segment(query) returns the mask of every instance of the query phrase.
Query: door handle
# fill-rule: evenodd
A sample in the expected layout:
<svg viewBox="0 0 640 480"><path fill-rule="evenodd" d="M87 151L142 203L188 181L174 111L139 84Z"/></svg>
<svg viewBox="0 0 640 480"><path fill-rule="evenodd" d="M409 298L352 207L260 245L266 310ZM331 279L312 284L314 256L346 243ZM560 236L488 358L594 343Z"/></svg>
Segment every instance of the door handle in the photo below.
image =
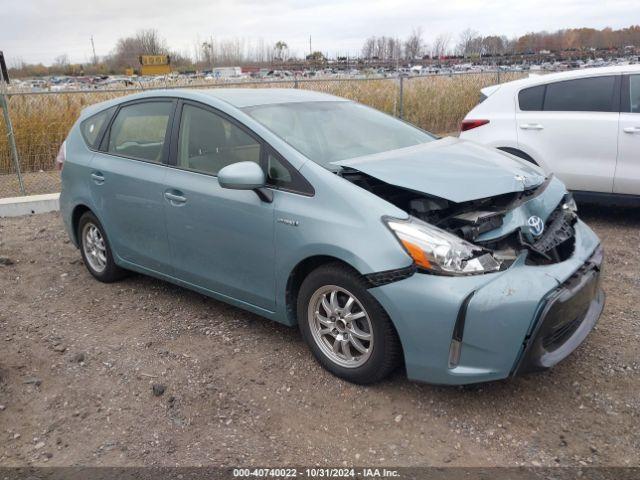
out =
<svg viewBox="0 0 640 480"><path fill-rule="evenodd" d="M100 185L104 183L105 179L101 172L92 172L91 175L91 177L96 184Z"/></svg>
<svg viewBox="0 0 640 480"><path fill-rule="evenodd" d="M623 128L623 131L626 133L634 134L635 133L640 133L640 127L636 126L631 126L633 127L627 127Z"/></svg>
<svg viewBox="0 0 640 480"><path fill-rule="evenodd" d="M186 197L183 196L179 194L170 192L171 191L168 191L164 193L165 198L172 204L172 205L177 206L185 204L187 200Z"/></svg>
<svg viewBox="0 0 640 480"><path fill-rule="evenodd" d="M527 124L520 124L520 128L524 130L541 130L544 128L541 124L537 123L531 123Z"/></svg>

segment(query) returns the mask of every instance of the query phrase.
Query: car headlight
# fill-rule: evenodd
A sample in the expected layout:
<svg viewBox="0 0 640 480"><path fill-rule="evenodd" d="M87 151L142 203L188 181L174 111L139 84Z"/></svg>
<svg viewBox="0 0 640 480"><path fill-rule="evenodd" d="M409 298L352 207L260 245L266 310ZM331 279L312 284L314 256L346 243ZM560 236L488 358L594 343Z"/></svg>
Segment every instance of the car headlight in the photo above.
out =
<svg viewBox="0 0 640 480"><path fill-rule="evenodd" d="M446 231L410 216L408 220L401 220L393 218L384 218L385 222L407 252L419 267L433 273L445 275L462 275L486 273L500 270L501 262L479 246L470 243Z"/></svg>

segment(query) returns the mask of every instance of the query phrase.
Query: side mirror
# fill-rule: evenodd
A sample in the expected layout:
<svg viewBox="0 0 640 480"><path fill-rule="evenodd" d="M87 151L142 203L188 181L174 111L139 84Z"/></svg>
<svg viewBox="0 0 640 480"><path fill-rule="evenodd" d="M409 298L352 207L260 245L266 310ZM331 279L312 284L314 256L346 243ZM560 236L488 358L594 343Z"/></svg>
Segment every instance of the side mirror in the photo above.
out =
<svg viewBox="0 0 640 480"><path fill-rule="evenodd" d="M219 185L223 188L239 190L254 190L261 200L269 203L274 199L271 190L263 188L266 183L266 177L264 171L257 163L249 161L245 161L232 164L225 167L218 172L218 179Z"/></svg>
<svg viewBox="0 0 640 480"><path fill-rule="evenodd" d="M262 169L257 163L249 161L245 161L229 165L221 169L218 173L218 180L221 187L229 189L244 190L251 190L265 186L266 178Z"/></svg>

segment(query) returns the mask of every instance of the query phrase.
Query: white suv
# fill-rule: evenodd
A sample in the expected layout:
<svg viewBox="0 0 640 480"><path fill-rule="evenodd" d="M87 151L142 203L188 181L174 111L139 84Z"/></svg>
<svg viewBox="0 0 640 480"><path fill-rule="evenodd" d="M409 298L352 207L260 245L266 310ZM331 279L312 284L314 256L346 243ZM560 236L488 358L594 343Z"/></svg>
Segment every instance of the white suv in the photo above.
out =
<svg viewBox="0 0 640 480"><path fill-rule="evenodd" d="M548 173L552 172L565 182L578 199L593 201L612 201L619 204L640 204L640 65L621 66L579 70L532 77L482 89L482 101L467 114L461 126L461 137L499 148L539 165Z"/></svg>

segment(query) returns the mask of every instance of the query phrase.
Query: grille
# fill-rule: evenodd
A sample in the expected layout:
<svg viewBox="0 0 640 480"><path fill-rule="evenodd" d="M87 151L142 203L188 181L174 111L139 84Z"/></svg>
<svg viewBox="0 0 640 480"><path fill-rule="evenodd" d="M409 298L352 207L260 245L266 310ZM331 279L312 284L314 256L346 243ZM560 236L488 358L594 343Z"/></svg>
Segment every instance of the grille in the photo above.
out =
<svg viewBox="0 0 640 480"><path fill-rule="evenodd" d="M555 263L565 261L572 255L575 245L575 231L574 226L577 220L576 214L572 211L563 209L564 200L547 218L545 231L542 236L537 239L532 243L528 243L521 234L520 239L521 243L527 246L533 254L527 261L528 264L541 265Z"/></svg>

